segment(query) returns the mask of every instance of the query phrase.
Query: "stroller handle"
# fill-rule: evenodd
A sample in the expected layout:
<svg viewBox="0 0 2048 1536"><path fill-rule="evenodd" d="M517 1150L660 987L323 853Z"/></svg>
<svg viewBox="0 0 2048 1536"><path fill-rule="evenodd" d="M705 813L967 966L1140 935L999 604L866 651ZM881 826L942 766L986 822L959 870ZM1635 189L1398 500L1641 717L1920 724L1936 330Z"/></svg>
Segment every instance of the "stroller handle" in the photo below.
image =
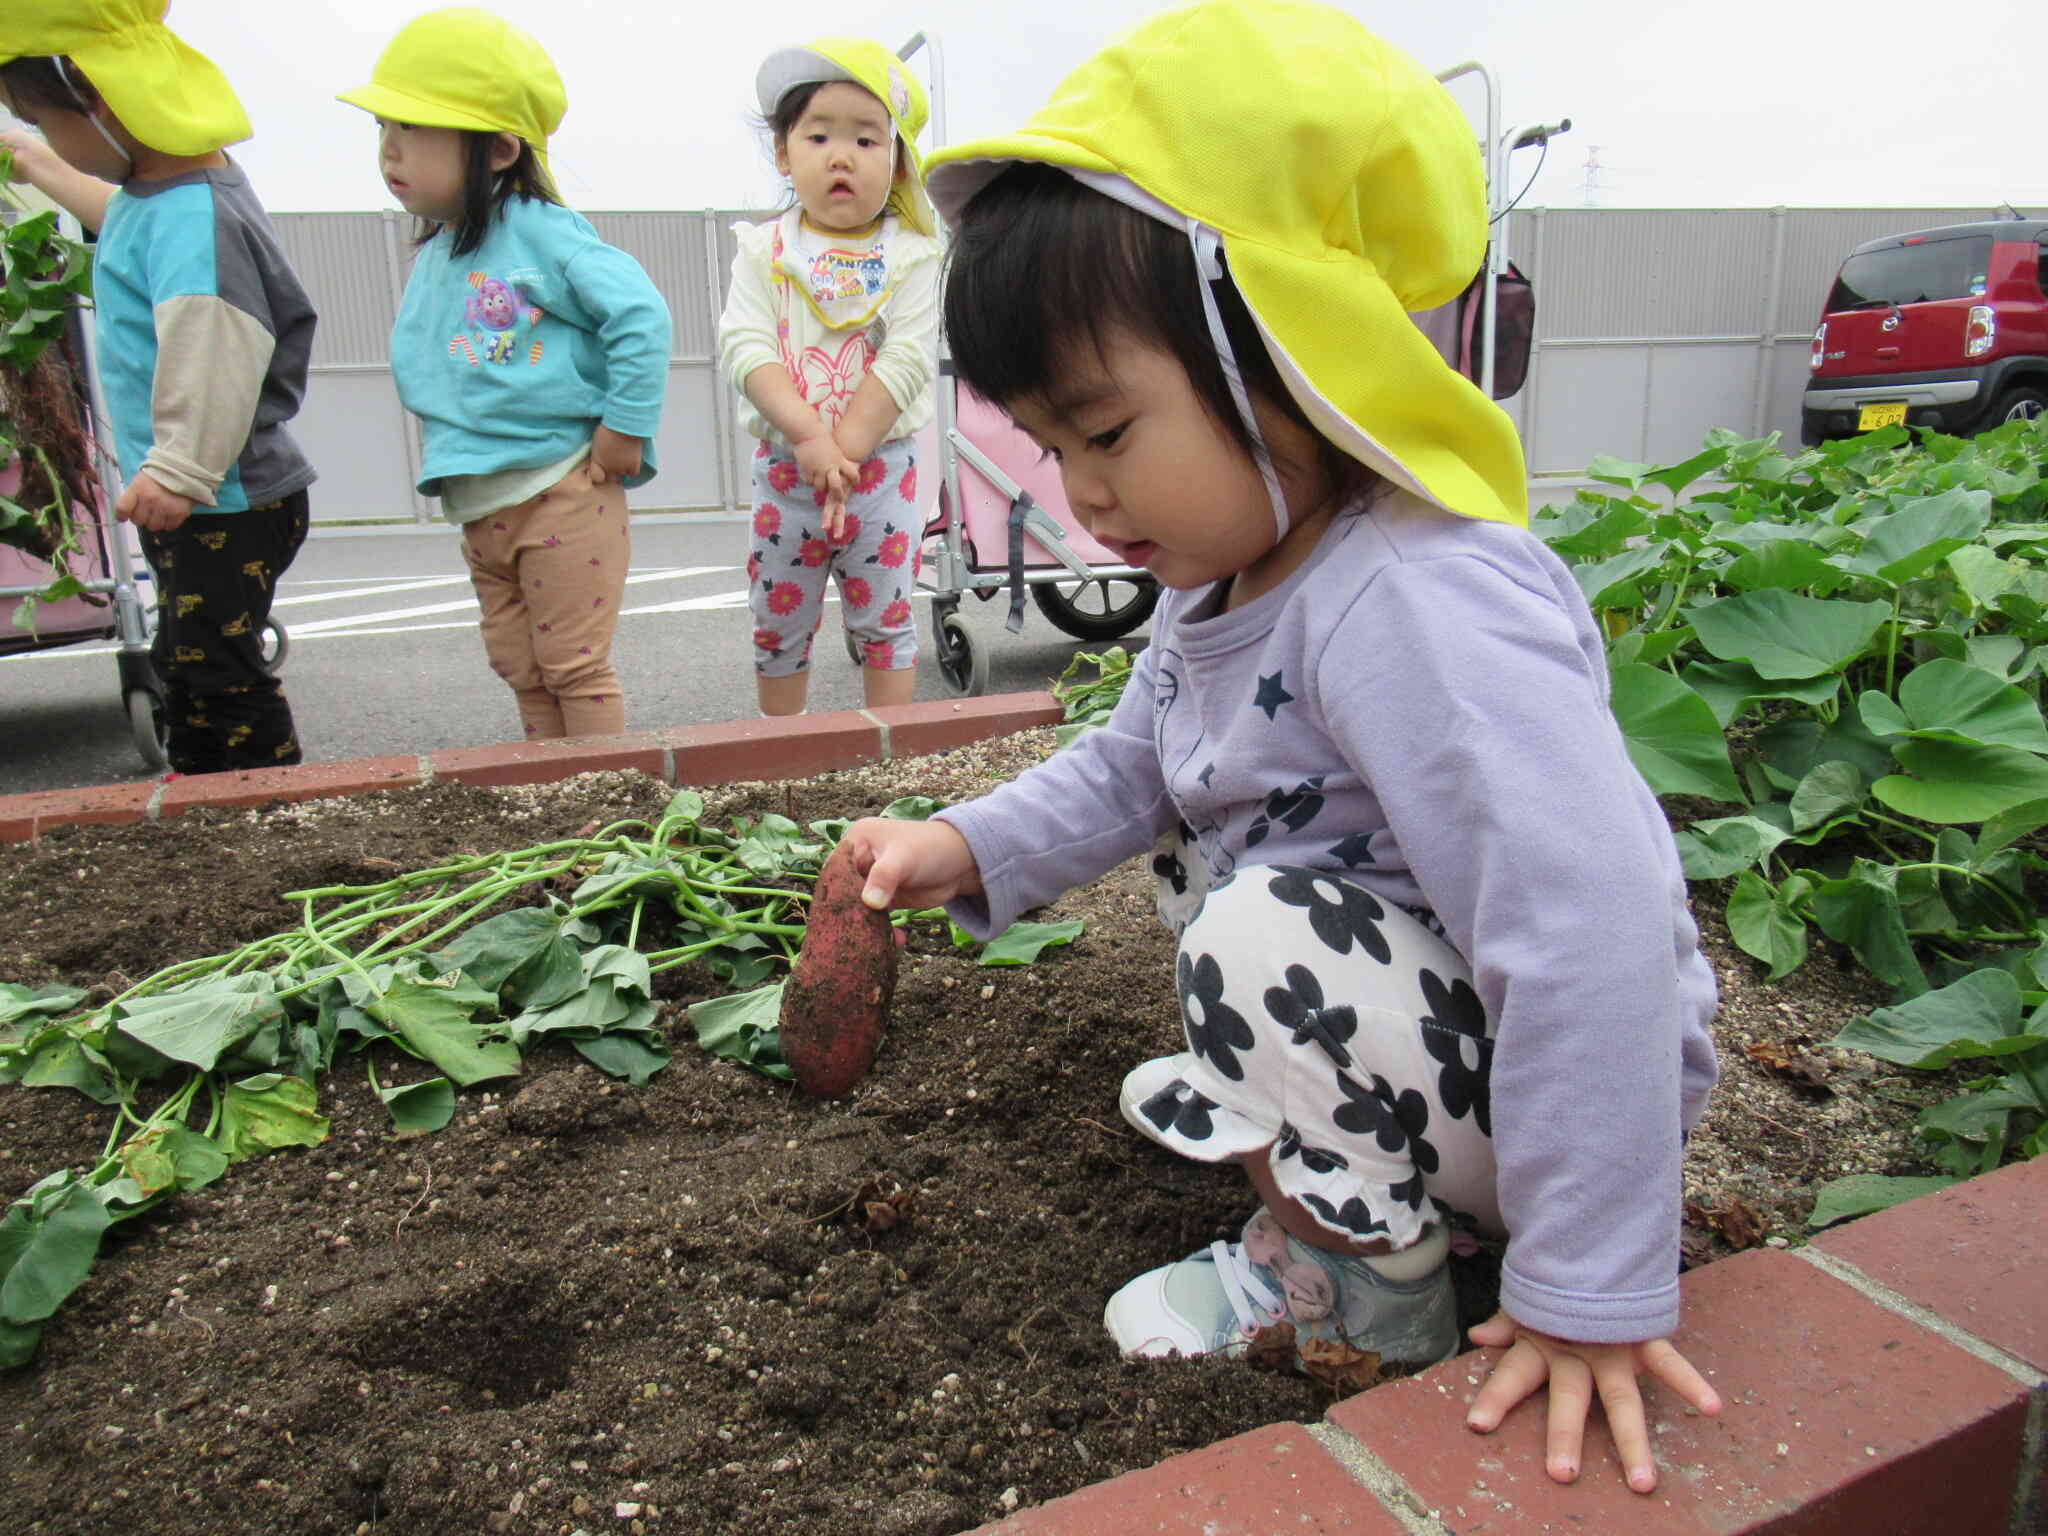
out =
<svg viewBox="0 0 2048 1536"><path fill-rule="evenodd" d="M1523 148L1546 144L1552 138L1570 131L1572 123L1568 117L1552 125L1536 125L1520 130L1508 148L1510 152Z"/></svg>

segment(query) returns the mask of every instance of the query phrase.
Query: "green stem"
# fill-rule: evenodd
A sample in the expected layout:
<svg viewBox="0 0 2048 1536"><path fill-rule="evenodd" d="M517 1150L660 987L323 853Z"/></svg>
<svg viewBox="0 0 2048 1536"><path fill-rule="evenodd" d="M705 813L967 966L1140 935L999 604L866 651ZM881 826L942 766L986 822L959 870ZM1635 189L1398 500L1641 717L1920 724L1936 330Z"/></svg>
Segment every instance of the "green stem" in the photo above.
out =
<svg viewBox="0 0 2048 1536"><path fill-rule="evenodd" d="M184 1123L188 1107L200 1084L206 1080L206 1074L195 1071L182 1088L165 1101L145 1120L135 1118L125 1105L121 1106L123 1112L137 1127L134 1136L119 1137L120 1120L116 1122L115 1135L86 1179L87 1184L103 1184L120 1165L119 1149L129 1141L161 1125Z"/></svg>
<svg viewBox="0 0 2048 1536"><path fill-rule="evenodd" d="M1864 820L1892 827L1920 838L1932 846L1938 843L1938 838L1919 827L1877 811L1866 808L1861 813Z"/></svg>
<svg viewBox="0 0 2048 1536"><path fill-rule="evenodd" d="M669 949L650 953L645 957L649 964L650 973L660 972L688 962L700 954L722 947L727 941L723 936ZM789 957L785 950L785 960Z"/></svg>
<svg viewBox="0 0 2048 1536"><path fill-rule="evenodd" d="M1885 693L1889 696L1895 695L1896 666L1899 643L1900 616L1904 589L1896 585L1893 589L1891 619L1888 631L1885 677Z"/></svg>
<svg viewBox="0 0 2048 1536"><path fill-rule="evenodd" d="M812 893L794 890L703 881L683 875L683 882L692 888L714 891L723 896L753 896L766 899L807 902L813 899Z"/></svg>
<svg viewBox="0 0 2048 1536"><path fill-rule="evenodd" d="M1695 570L1694 561L1689 558L1685 569L1678 580L1677 587L1663 615L1649 633L1659 633L1669 627L1676 616Z"/></svg>
<svg viewBox="0 0 2048 1536"><path fill-rule="evenodd" d="M368 986L374 989L374 982L365 966L353 955L324 939L315 928L311 901L304 901L304 930L315 945L332 956L345 967L351 970Z"/></svg>
<svg viewBox="0 0 2048 1536"><path fill-rule="evenodd" d="M1958 876L1975 884L1987 887L2019 922L2031 922L2034 916L2027 906L2004 887L1972 868L1941 861L1923 861L1916 863L1898 861L1898 870L1901 874L1918 870ZM2024 936L2039 938L2038 932L2030 932ZM2003 941L2020 942L2019 937Z"/></svg>

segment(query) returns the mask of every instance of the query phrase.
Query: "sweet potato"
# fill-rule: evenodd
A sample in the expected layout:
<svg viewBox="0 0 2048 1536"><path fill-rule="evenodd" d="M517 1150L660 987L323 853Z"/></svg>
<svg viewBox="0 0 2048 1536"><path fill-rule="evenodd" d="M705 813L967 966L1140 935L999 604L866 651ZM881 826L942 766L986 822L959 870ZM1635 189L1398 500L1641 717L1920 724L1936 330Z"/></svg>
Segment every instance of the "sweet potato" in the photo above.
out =
<svg viewBox="0 0 2048 1536"><path fill-rule="evenodd" d="M897 971L898 947L887 913L869 908L860 900L864 881L843 847L830 855L819 877L806 920L806 933L785 986L780 1016L781 1053L804 1093L817 1097L840 1097L850 1092L867 1072L879 1048Z"/></svg>

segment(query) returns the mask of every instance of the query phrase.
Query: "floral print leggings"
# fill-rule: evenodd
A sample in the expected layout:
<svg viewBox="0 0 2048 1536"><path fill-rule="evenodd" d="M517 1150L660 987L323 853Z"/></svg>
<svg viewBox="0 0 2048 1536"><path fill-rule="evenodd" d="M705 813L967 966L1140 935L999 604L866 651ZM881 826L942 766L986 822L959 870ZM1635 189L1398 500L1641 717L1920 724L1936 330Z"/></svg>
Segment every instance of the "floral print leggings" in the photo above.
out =
<svg viewBox="0 0 2048 1536"><path fill-rule="evenodd" d="M801 480L791 449L762 441L753 463L754 522L748 569L755 666L760 676L787 676L806 670L822 615L827 579L837 578L846 632L859 647L863 665L885 671L914 667L918 643L911 606L919 555L916 463L910 439L883 443L861 467L840 538L829 543L822 534L822 495Z"/></svg>
<svg viewBox="0 0 2048 1536"><path fill-rule="evenodd" d="M512 689L527 737L536 739L619 734L626 728L620 680L610 657L630 561L630 534L625 492L615 479L593 484L588 457L541 495L463 525L463 550L480 607L482 639L491 667Z"/></svg>
<svg viewBox="0 0 2048 1536"><path fill-rule="evenodd" d="M1146 1064L1131 1075L1143 1095L1128 1107L1135 1123L1163 1145L1193 1159L1216 1162L1268 1146L1276 1184L1336 1234L1408 1247L1431 1221L1500 1236L1489 1109L1492 1031L1462 958L1432 925L1331 871L1276 865L1243 867L1203 892L1185 889L1187 862L1200 869L1199 854L1186 862L1165 852L1154 867L1175 872L1182 890L1162 879L1161 913L1180 933L1176 980L1188 1050L1165 1064Z"/></svg>

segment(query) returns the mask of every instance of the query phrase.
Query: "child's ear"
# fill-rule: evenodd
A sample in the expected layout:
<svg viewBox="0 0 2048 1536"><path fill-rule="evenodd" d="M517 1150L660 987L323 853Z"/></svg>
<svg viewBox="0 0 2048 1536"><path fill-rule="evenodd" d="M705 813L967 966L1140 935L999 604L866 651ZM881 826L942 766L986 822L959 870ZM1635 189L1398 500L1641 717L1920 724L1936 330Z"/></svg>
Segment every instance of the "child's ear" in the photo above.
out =
<svg viewBox="0 0 2048 1536"><path fill-rule="evenodd" d="M791 167L788 153L786 136L776 138L774 145L775 151L775 164L779 175L787 176L791 174Z"/></svg>
<svg viewBox="0 0 2048 1536"><path fill-rule="evenodd" d="M493 173L501 172L510 168L519 160L524 144L514 133L499 132L494 137L490 152L489 165Z"/></svg>

